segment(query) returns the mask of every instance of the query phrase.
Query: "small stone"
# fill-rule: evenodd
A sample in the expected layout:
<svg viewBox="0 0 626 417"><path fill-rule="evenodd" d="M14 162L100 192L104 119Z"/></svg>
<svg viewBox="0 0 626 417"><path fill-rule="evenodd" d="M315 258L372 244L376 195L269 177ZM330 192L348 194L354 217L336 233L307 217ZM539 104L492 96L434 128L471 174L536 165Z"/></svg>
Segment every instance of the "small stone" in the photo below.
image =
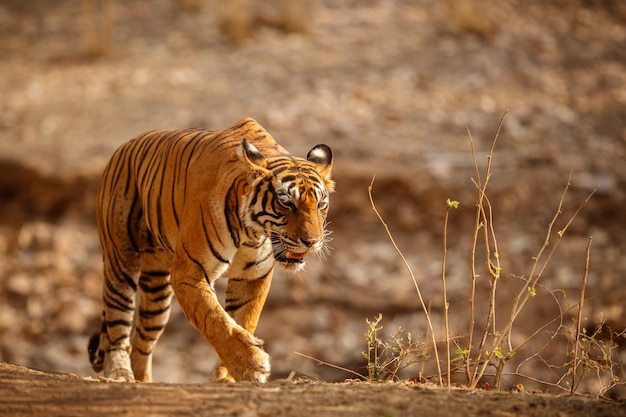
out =
<svg viewBox="0 0 626 417"><path fill-rule="evenodd" d="M29 276L23 273L17 273L10 277L7 283L6 287L9 293L14 294L12 295L26 296L32 293L33 287L32 281Z"/></svg>

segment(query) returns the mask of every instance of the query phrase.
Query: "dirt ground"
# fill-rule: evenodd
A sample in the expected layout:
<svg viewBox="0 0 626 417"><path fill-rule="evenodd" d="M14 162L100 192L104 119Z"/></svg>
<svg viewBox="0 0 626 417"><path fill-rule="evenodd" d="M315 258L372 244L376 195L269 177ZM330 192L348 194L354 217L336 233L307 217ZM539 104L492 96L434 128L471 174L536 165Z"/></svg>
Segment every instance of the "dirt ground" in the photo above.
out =
<svg viewBox="0 0 626 417"><path fill-rule="evenodd" d="M511 343L517 354L504 367L503 390L522 384L528 392L568 393L574 313L563 311L577 303L589 236L593 237L582 327L591 334L602 324L595 337L579 393L624 398L625 337L609 337L625 329L626 213L626 3L616 0L541 1L427 0L315 1L307 33L286 33L276 8L267 5L252 22L250 36L235 42L218 31L214 2L155 0L102 1L95 12L74 1L7 0L0 3L0 311L0 362L96 378L85 355L88 336L97 328L101 310L101 257L94 220L96 183L107 160L120 144L146 130L195 126L221 129L246 116L254 117L285 147L301 157L316 143L326 143L334 149L337 190L331 201L332 253L326 260L312 260L303 274L276 276L257 334L272 357L272 380L279 381L293 376L334 383L356 375L319 363L308 356L365 375L365 321L382 313L385 339L401 326L427 345L426 322L412 281L370 206L367 189L375 175L373 198L408 261L431 312L438 340L442 340L444 306L441 295L443 221L448 197L462 203L449 216L446 278L452 334L461 348L468 331L469 264L476 197L469 128L481 170L502 114L508 109L493 159L489 192L502 270L496 320L498 329L506 323L514 295L530 272L571 171L571 184L550 242L589 193L598 189L565 234L542 277L537 293L514 326ZM217 357L176 308L155 354L154 375L157 383L205 383ZM333 392L344 392L367 405L367 389L431 396L428 388L400 385L288 384L276 381L254 395L254 384L240 387L252 404L260 405L275 392L292 392L294 405L299 395L333 401ZM69 390L88 385L94 394L125 389L78 378L34 374L3 364L2 378L51 378ZM489 280L478 279L476 310L481 329L488 302ZM154 385L154 389L133 385L139 396L157 395L169 386L195 398L197 386ZM431 357L424 365L408 366L399 377L403 380L434 374ZM459 393L461 399L476 398L476 407L507 394ZM526 404L556 404L560 399L540 396ZM111 35L101 43L93 40L110 22ZM439 391L433 400L446 405L451 394ZM348 406L346 397L336 397L337 407ZM1 387L5 396L22 385ZM390 415L398 414L400 403L393 401ZM109 17L105 4L117 4ZM520 408L531 414L541 407ZM226 388L209 386L213 394ZM493 383L491 370L484 382ZM488 276L479 264L479 276Z"/></svg>
<svg viewBox="0 0 626 417"><path fill-rule="evenodd" d="M45 373L12 365L0 364L0 402L4 416L42 415L51 416L88 415L171 416L175 415L261 417L300 416L389 416L412 415L445 416L455 415L474 416L508 416L531 417L555 416L582 417L594 416L623 417L624 405L614 401L594 400L588 398L499 392L478 390L468 391L457 389L450 390L408 383L385 383L373 384L358 382L333 383L289 382L222 384L154 384L102 383L95 380L74 375Z"/></svg>

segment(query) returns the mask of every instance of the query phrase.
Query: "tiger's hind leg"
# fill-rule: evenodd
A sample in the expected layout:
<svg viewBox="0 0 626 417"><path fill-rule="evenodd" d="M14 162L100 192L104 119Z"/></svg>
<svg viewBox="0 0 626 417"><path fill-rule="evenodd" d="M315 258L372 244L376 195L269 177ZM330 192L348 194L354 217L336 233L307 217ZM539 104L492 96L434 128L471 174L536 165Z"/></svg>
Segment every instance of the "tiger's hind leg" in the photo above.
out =
<svg viewBox="0 0 626 417"><path fill-rule="evenodd" d="M98 358L103 358L103 364L100 364L106 378L119 381L135 381L131 367L129 353L131 349L130 338L135 308L135 296L140 265L138 254L128 252L122 260L110 255L105 256L104 269L104 281L103 298L104 302L103 321L97 352L89 353L96 359L92 363L95 370L98 370ZM90 351L95 344L95 335L90 342Z"/></svg>
<svg viewBox="0 0 626 417"><path fill-rule="evenodd" d="M131 365L136 380L149 383L152 379L152 355L157 342L164 330L169 319L171 302L173 294L170 282L170 269L172 261L172 255L161 249L150 249L142 252L141 265L141 272L139 283L138 316L132 340Z"/></svg>

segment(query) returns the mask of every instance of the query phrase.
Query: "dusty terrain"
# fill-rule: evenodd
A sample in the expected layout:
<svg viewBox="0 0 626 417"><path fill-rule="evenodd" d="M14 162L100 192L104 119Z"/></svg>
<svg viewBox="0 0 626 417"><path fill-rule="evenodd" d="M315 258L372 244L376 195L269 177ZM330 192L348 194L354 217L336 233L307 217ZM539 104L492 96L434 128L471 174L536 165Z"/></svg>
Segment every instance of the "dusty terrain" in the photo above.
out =
<svg viewBox="0 0 626 417"><path fill-rule="evenodd" d="M277 275L258 332L272 358L274 380L294 375L339 382L354 375L300 356L296 352L364 374L365 320L383 312L385 331L391 335L399 325L426 341L425 320L409 276L370 207L366 189L375 175L374 200L411 265L432 313L440 341L442 332L441 272L443 219L447 197L462 203L451 215L448 233L447 284L453 335L467 334L469 258L476 194L467 128L472 132L481 169L502 113L508 111L494 157L490 193L504 277L497 323L504 321L520 276L528 276L570 172L572 183L557 231L593 188L598 190L568 230L544 275L543 284L514 329L512 345L522 347L505 369L504 390L521 383L528 389L560 394L569 390L564 379L571 350L571 315L524 341L578 298L587 242L593 236L583 326L591 331L599 322L617 332L624 330L626 248L626 13L623 2L607 0L533 2L431 1L320 1L313 12L310 34L286 33L266 18L247 39L234 43L218 33L211 7L187 9L174 0L130 1L117 6L111 35L102 56L86 45L90 26L102 24L103 15L85 17L79 2L5 1L0 6L0 337L0 361L46 370L94 377L86 357L86 338L99 325L101 286L100 252L94 221L95 190L100 172L117 145L148 129L199 126L222 128L247 115L255 118L294 154L303 156L314 143L327 142L336 153L335 176L338 186L331 205L332 252L328 259L313 261L300 276ZM156 382L204 383L216 359L213 352L176 309L155 355ZM604 392L610 377L606 368L588 373L579 391L593 396ZM618 338L604 361L623 382L624 338ZM274 391L317 393L323 385L278 384L259 391L252 403ZM53 385L125 391L119 387L55 375ZM356 390L353 397L366 404L365 386L328 385L329 392ZM487 280L479 281L478 317L485 317ZM459 397L483 402L482 394L497 401L501 394L474 393ZM31 378L4 365L5 378ZM148 394L149 387L132 386L143 395L156 395L168 385L155 385L156 394ZM409 366L401 378L413 378L423 369ZM395 386L401 394L424 389ZM624 397L622 385L606 395ZM612 346L605 330L601 343ZM430 361L424 375L434 374Z"/></svg>
<svg viewBox="0 0 626 417"><path fill-rule="evenodd" d="M612 401L593 400L585 397L570 397L476 390L466 391L457 389L449 390L407 383L385 383L373 384L357 382L336 383L290 382L219 384L130 384L104 383L74 375L45 373L11 365L0 364L0 402L4 416L39 415L51 416L90 415L171 416L175 415L260 417L301 416L391 416L414 415L439 416L461 415L468 416L506 416L529 417L557 416L580 417L596 416L611 417L623 416L625 404Z"/></svg>

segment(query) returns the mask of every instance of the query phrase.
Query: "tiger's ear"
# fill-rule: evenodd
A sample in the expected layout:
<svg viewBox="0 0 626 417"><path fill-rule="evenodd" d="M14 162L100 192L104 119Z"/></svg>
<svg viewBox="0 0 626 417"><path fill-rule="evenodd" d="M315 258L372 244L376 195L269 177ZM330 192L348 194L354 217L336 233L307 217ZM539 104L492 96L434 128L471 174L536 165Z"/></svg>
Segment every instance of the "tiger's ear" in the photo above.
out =
<svg viewBox="0 0 626 417"><path fill-rule="evenodd" d="M318 144L309 151L307 155L307 160L315 164L318 171L322 176L329 191L334 191L334 182L331 178L331 174L333 162L333 157L332 150L326 144Z"/></svg>
<svg viewBox="0 0 626 417"><path fill-rule="evenodd" d="M260 177L265 176L270 174L270 171L266 169L267 165L267 160L258 150L255 146L250 143L244 138L242 142L240 151L238 153L242 161L245 163L248 170L250 180L253 181Z"/></svg>

